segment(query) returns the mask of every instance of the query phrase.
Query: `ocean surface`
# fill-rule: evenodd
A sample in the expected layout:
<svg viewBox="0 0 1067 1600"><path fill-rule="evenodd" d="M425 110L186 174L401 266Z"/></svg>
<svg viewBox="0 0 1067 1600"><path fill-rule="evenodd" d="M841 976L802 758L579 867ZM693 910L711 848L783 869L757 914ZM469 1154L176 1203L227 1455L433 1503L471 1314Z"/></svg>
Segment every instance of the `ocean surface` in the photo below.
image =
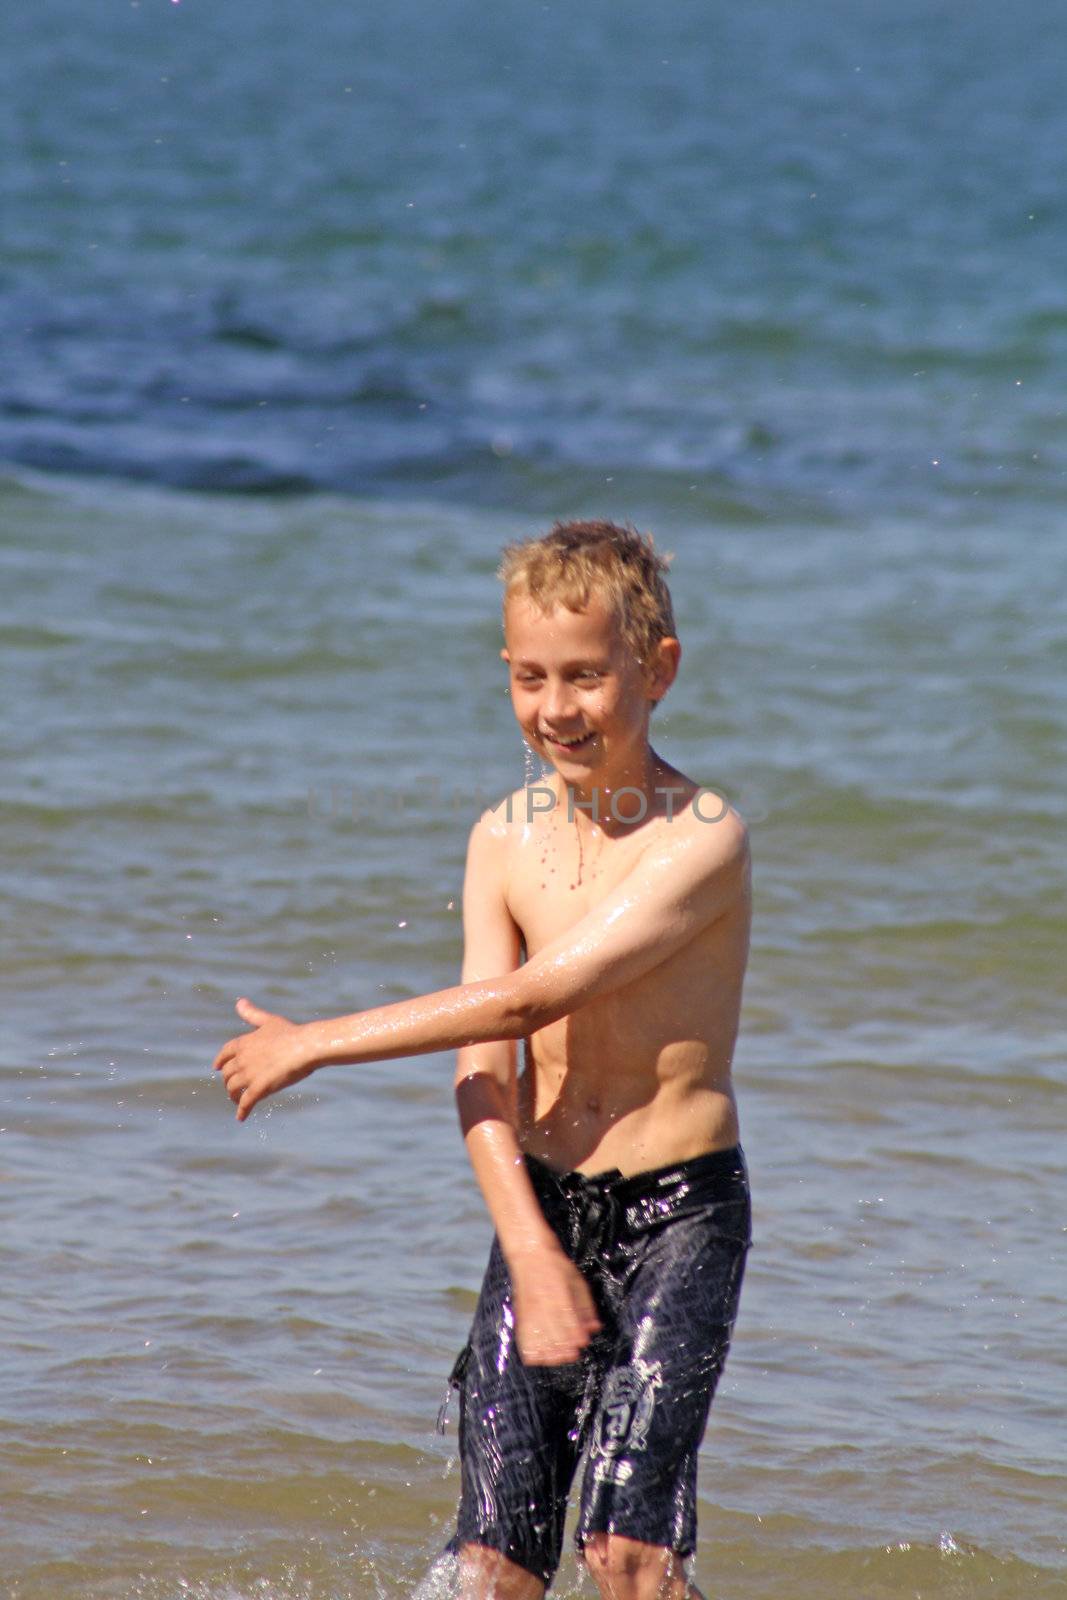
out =
<svg viewBox="0 0 1067 1600"><path fill-rule="evenodd" d="M472 817L524 778L499 658L498 547L572 513L630 518L672 552L683 671L654 724L660 753L731 798L751 824L757 912L736 1073L755 1200L756 1247L702 1459L696 1580L713 1600L1052 1600L1067 1587L1064 1135L1067 650L1066 18L1053 3L846 2L496 4L264 0L43 0L0 16L0 917L0 1594L13 1600L443 1600L458 1478L454 1432L433 1432L448 1370L466 1332L490 1236L456 1128L446 1056L324 1072L238 1126L211 1065L241 993L301 1020L403 997L455 981L463 852ZM593 1595L568 1555L557 1592Z"/></svg>

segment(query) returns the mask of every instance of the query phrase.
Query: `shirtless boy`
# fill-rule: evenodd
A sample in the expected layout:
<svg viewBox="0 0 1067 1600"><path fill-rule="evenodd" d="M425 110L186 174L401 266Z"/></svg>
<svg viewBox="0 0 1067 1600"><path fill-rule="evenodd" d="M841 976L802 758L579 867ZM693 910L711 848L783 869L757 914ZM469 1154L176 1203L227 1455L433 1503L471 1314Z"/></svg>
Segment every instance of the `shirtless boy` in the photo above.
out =
<svg viewBox="0 0 1067 1600"><path fill-rule="evenodd" d="M297 1025L241 999L236 1010L255 1030L226 1043L216 1060L240 1121L265 1097L325 1067L457 1048L456 1096L469 1155L497 1232L469 1339L451 1374L460 1395L461 1502L455 1539L464 1600L540 1600L558 1567L568 1490L584 1452L576 1541L604 1600L682 1600L697 1595L683 1568L695 1545L696 1455L733 1326L749 1239L748 1189L730 1074L748 948L751 888L746 828L734 809L663 761L649 745L650 714L676 677L680 656L663 562L645 537L609 523L559 523L548 535L504 552L505 651L514 710L524 737L552 775L484 814L471 831L464 894L465 958L460 986L349 1016Z"/></svg>

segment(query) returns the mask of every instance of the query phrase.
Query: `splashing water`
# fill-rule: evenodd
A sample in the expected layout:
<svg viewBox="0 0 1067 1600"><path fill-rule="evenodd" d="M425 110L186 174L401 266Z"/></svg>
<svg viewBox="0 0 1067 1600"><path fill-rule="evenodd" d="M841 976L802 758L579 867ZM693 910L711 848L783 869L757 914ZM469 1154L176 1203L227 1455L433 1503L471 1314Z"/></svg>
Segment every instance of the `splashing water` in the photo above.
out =
<svg viewBox="0 0 1067 1600"><path fill-rule="evenodd" d="M553 770L550 763L536 753L527 742L523 739L524 765L524 788L529 788L535 784L549 781L553 775Z"/></svg>
<svg viewBox="0 0 1067 1600"><path fill-rule="evenodd" d="M410 1600L460 1600L460 1579L458 1558L452 1554L447 1553L440 1556L425 1575L410 1592ZM565 1558L565 1565L560 1569L552 1593L559 1600L580 1600L587 1592L582 1572L578 1570L568 1571L572 1563Z"/></svg>
<svg viewBox="0 0 1067 1600"><path fill-rule="evenodd" d="M458 1562L456 1556L447 1554L440 1557L413 1590L411 1594L411 1600L454 1600L458 1592Z"/></svg>
<svg viewBox="0 0 1067 1600"><path fill-rule="evenodd" d="M523 743L524 763L524 788L531 788L537 780L537 758L531 746L524 739Z"/></svg>

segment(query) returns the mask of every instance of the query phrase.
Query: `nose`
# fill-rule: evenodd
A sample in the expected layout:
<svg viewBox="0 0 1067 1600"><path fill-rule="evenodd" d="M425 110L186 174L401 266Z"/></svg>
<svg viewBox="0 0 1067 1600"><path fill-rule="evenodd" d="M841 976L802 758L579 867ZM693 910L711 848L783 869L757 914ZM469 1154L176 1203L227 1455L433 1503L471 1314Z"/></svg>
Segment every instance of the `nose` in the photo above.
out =
<svg viewBox="0 0 1067 1600"><path fill-rule="evenodd" d="M553 724L564 724L573 717L575 710L575 699L572 685L561 679L549 679L546 685L545 692L542 702L542 712L545 720Z"/></svg>

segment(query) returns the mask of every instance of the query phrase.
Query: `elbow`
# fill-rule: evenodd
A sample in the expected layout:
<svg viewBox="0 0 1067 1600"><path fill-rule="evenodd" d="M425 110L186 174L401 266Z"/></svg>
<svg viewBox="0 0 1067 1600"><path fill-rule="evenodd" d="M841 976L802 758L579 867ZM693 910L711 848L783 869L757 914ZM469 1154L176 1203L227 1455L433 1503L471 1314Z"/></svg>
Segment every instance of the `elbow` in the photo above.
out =
<svg viewBox="0 0 1067 1600"><path fill-rule="evenodd" d="M504 1024L506 1031L505 1036L508 1040L519 1041L537 1029L535 992L524 966L517 972L506 999Z"/></svg>
<svg viewBox="0 0 1067 1600"><path fill-rule="evenodd" d="M454 1082L454 1095L461 1128L465 1137L473 1128L482 1124L501 1123L515 1125L517 1118L517 1098L514 1051L509 1044L502 1049L500 1043L490 1047L468 1047L460 1051Z"/></svg>
<svg viewBox="0 0 1067 1600"><path fill-rule="evenodd" d="M570 1002L554 992L549 973L538 969L537 962L527 962L516 974L507 999L506 1037L515 1040L524 1038L566 1015L571 1008Z"/></svg>

